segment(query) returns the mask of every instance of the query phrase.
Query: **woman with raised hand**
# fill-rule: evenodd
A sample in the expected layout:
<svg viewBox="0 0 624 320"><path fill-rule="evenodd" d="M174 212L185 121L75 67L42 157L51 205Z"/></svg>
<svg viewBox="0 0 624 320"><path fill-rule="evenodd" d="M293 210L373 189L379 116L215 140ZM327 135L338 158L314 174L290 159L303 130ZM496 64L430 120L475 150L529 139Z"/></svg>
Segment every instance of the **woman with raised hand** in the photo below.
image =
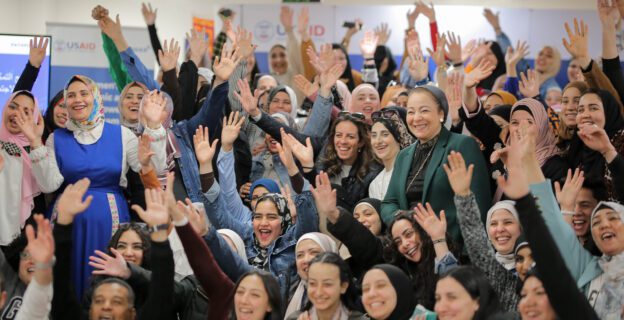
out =
<svg viewBox="0 0 624 320"><path fill-rule="evenodd" d="M456 208L451 199L452 191L445 173L441 166L445 162L448 155L452 150L462 152L469 162L475 165L475 174L478 178L473 181L471 187L476 196L479 206L484 212L489 206L491 198L487 168L482 154L476 141L470 137L450 132L443 125L449 113L449 103L443 91L433 86L425 86L414 89L409 95L407 111L407 122L410 132L417 138L418 142L400 152L397 157L389 188L382 204L382 216L385 222L389 224L392 220L397 210L405 210L416 207L418 203L429 203L435 212L445 211L448 224L448 231L456 242L462 244L461 235L457 221Z"/></svg>
<svg viewBox="0 0 624 320"><path fill-rule="evenodd" d="M94 182L88 193L94 197L94 205L88 209L88 214L79 216L77 226L74 230L75 245L72 260L74 264L73 282L79 295L81 295L92 268L87 265L87 257L96 249L103 250L114 232L118 229L119 224L129 220L129 210L121 189L127 185L125 174L130 168L137 173L143 165L137 155L138 139L129 129L104 122L104 111L101 96L96 84L89 78L77 75L72 77L65 88L65 99L70 119L67 124L67 128L58 130L50 136L45 147L40 143L41 135L32 124L24 131L30 141L33 148L30 154L34 162L33 173L42 183L42 192L53 192L72 182L85 177L90 177ZM154 91L143 98L141 115L146 121L146 127L142 139L152 139L152 147L155 154L153 164L159 171L164 167L165 143L165 133L160 120L164 111L165 100L162 95ZM25 127L31 121L26 121L21 124ZM57 218L54 211L51 219Z"/></svg>
<svg viewBox="0 0 624 320"><path fill-rule="evenodd" d="M352 278L348 264L336 253L326 252L318 255L309 263L307 282L308 290L307 294L309 301L301 312L295 313L285 317L290 320L337 319L365 320L369 318L358 310L357 302L360 298Z"/></svg>

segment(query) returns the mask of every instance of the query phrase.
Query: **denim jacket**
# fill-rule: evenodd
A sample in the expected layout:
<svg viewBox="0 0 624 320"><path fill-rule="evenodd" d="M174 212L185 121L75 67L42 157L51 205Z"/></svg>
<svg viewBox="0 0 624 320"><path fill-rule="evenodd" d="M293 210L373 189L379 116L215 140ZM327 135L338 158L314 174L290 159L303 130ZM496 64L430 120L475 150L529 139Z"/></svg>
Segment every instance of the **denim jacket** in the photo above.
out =
<svg viewBox="0 0 624 320"><path fill-rule="evenodd" d="M181 157L178 160L178 165L182 175L182 180L190 199L194 202L202 202L201 185L198 163L197 162L193 145L193 136L197 127L200 125L207 126L207 122L210 115L210 106L222 106L227 96L228 86L227 81L209 92L200 111L190 119L177 122L173 125L171 129L175 136Z"/></svg>
<svg viewBox="0 0 624 320"><path fill-rule="evenodd" d="M222 202L217 199L223 195L212 191L220 186L215 182L209 193L205 195L205 209L212 226L209 232L204 238L221 268L233 281L237 281L243 274L251 270L252 266L231 250L228 243L215 231L220 228L228 228L235 231L239 230L244 231L240 235L245 243L247 255L251 261L258 253L254 247L253 229L251 223L241 221L232 216L221 206ZM283 298L287 301L291 285L299 280L296 270L295 261L295 247L298 240L303 234L319 230L318 221L319 219L311 192L307 191L294 197L298 215L296 223L289 228L268 247L268 269L278 280Z"/></svg>
<svg viewBox="0 0 624 320"><path fill-rule="evenodd" d="M135 53L131 47L119 53L122 60L131 78L135 81L143 83L149 90L158 90L160 87L148 70Z"/></svg>
<svg viewBox="0 0 624 320"><path fill-rule="evenodd" d="M265 159L269 158L272 163L273 168L277 174L279 178L278 184L291 186L290 177L288 173L288 170L282 162L278 154L272 154L268 151L264 151L256 156L252 159L252 167L250 181L253 182L261 178L266 177L265 173L267 169L265 165L266 161Z"/></svg>

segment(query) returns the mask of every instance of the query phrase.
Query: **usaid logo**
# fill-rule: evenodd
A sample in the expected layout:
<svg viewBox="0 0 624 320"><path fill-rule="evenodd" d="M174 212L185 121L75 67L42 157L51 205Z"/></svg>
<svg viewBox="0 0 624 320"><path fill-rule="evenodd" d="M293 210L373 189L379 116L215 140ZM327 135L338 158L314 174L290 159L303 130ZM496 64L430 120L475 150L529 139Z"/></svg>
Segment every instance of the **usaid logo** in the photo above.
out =
<svg viewBox="0 0 624 320"><path fill-rule="evenodd" d="M267 42L273 39L273 38L275 34L275 29L274 24L268 21L264 20L257 22L254 28L254 37L259 40L257 41L263 42Z"/></svg>
<svg viewBox="0 0 624 320"><path fill-rule="evenodd" d="M60 52L72 52L89 53L94 52L97 46L95 42L68 41L62 39L58 39L53 41L53 46L55 51Z"/></svg>

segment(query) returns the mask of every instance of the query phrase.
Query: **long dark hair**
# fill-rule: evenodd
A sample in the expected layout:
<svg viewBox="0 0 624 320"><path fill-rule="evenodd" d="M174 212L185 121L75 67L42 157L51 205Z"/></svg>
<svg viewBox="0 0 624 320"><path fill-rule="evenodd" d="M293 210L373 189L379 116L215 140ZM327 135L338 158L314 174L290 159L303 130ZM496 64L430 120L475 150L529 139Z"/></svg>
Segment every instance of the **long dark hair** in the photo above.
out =
<svg viewBox="0 0 624 320"><path fill-rule="evenodd" d="M384 254L387 262L402 268L412 281L416 298L418 302L428 309L432 309L435 301L435 288L438 276L435 272L435 252L431 238L415 220L412 211L398 211L387 230L386 243ZM421 260L417 263L407 260L399 251L392 238L392 231L394 224L401 220L406 220L410 222L415 232L417 232L421 241ZM447 239L450 250L454 253L455 249L452 242L450 241L451 237L447 235Z"/></svg>
<svg viewBox="0 0 624 320"><path fill-rule="evenodd" d="M359 294L355 286L349 265L337 254L332 252L323 252L315 257L310 263L308 267L309 271L313 264L322 263L330 264L336 266L339 270L340 283L348 283L348 287L345 293L341 295L341 301L344 307L350 310L358 310L359 308L357 302L359 298ZM312 306L312 304L309 300L304 309L309 310Z"/></svg>
<svg viewBox="0 0 624 320"><path fill-rule="evenodd" d="M496 293L481 270L472 266L462 266L450 270L450 271L440 277L440 280L445 278L450 277L459 282L472 298L478 300L479 308L476 312L473 318L475 320L484 320L502 311L498 297Z"/></svg>
<svg viewBox="0 0 624 320"><path fill-rule="evenodd" d="M346 85L351 92L353 91L356 85L353 77L351 64L350 63L350 59L347 50L342 45L337 43L333 43L332 45L332 49L335 50L341 50L345 56L346 58L347 63L345 69L340 77L340 79L347 79Z"/></svg>
<svg viewBox="0 0 624 320"><path fill-rule="evenodd" d="M143 258L140 267L144 268L149 270L150 262L149 264L150 250L150 239L145 226L141 224L132 222L125 224L121 224L118 229L113 235L110 240L108 246L108 255L113 255L109 248L114 248L116 249L120 239L123 234L129 231L134 231L138 235L141 240L143 249Z"/></svg>
<svg viewBox="0 0 624 320"><path fill-rule="evenodd" d="M506 69L505 58L504 54L499 44L495 41L487 41L486 43L491 45L489 50L493 53L497 60L497 64L491 75L479 82L478 87L489 90L491 90L495 83L497 78L506 73Z"/></svg>
<svg viewBox="0 0 624 320"><path fill-rule="evenodd" d="M363 180L369 170L369 166L374 158L370 142L370 129L368 125L362 121L352 119L352 116L343 116L336 119L331 127L328 137L329 140L324 155L321 160L322 166L327 173L331 177L340 175L342 168L342 160L338 157L333 140L336 132L337 125L346 121L353 123L358 128L358 137L359 141L364 143L358 156L353 165L353 169L357 170L356 173L356 178Z"/></svg>
<svg viewBox="0 0 624 320"><path fill-rule="evenodd" d="M263 283L265 291L267 292L268 300L272 310L270 313L266 313L264 320L282 320L284 312L283 307L279 284L272 274L262 270L254 269L246 273L240 277L235 286L231 294L235 295L240 284L246 277L253 276L258 276ZM232 309L230 315L230 320L236 320L235 306L232 302Z"/></svg>

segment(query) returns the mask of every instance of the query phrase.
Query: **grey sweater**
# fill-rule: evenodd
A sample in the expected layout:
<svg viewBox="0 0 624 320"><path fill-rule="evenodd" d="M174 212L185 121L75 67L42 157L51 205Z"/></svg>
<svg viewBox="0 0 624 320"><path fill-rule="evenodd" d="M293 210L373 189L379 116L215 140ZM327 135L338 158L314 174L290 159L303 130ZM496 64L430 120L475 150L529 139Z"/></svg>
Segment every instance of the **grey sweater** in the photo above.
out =
<svg viewBox="0 0 624 320"><path fill-rule="evenodd" d="M4 288L7 294L7 299L3 309L0 309L0 320L13 319L15 318L22 303L24 293L26 289L26 286L20 279L17 272L13 269L7 261L2 251L0 249L0 271L4 279Z"/></svg>
<svg viewBox="0 0 624 320"><path fill-rule="evenodd" d="M479 209L473 193L468 196L466 197L455 195L454 200L461 231L468 254L473 265L482 270L499 297L502 308L507 311L515 311L518 300L518 296L516 293L517 277L507 270L496 260L494 251L490 244L487 234L482 222Z"/></svg>

